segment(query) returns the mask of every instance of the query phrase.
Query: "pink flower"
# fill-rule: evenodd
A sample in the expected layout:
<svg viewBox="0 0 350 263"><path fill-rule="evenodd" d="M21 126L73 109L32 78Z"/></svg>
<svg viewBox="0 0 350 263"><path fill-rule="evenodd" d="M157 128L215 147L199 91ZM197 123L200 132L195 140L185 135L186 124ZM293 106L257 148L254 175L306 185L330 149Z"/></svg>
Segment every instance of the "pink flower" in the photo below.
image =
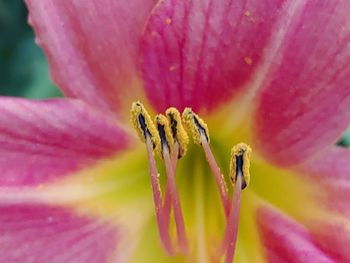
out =
<svg viewBox="0 0 350 263"><path fill-rule="evenodd" d="M153 262L212 262L225 230L225 218L216 185L200 147L191 144L186 155L178 161L177 183L188 239L189 253L185 256L167 256L159 240L149 180L145 147L136 137L129 120L130 105L134 101L148 102L148 108L163 113L170 105L181 111L189 106L207 121L211 138L211 146L224 174L228 175L231 146L243 140L253 148L250 186L242 192L242 204L235 262L350 262L350 241L349 200L350 150L333 146L350 122L350 2L346 0L323 1L319 0L217 1L177 0L83 1L26 0L39 45L44 49L49 61L52 78L68 98L39 101L1 97L0 112L1 169L0 186L0 262Z"/></svg>

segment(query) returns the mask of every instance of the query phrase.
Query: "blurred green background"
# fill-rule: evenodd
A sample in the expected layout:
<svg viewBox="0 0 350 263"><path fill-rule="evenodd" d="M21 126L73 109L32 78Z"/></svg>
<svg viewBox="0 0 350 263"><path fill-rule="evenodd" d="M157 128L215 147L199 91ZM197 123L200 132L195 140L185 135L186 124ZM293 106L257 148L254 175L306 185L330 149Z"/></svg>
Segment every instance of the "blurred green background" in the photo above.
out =
<svg viewBox="0 0 350 263"><path fill-rule="evenodd" d="M61 96L61 93L49 79L48 66L42 51L34 42L34 36L31 28L27 23L27 10L22 0L0 0L0 94L3 95L36 98L54 97Z"/></svg>
<svg viewBox="0 0 350 263"><path fill-rule="evenodd" d="M47 62L41 49L35 44L33 31L27 23L27 10L22 0L0 0L0 95L25 97L32 98L40 98L57 97L62 96L61 92L50 80ZM350 128L338 143L338 145L350 147Z"/></svg>

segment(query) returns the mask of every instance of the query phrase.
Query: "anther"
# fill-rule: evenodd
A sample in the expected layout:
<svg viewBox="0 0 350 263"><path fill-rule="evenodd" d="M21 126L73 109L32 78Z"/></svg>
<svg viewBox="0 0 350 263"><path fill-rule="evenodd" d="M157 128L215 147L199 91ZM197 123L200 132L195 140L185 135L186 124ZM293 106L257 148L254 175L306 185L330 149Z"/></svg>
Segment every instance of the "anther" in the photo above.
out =
<svg viewBox="0 0 350 263"><path fill-rule="evenodd" d="M171 129L170 124L168 120L164 115L160 114L158 114L155 118L155 120L160 140L160 143L157 145L156 150L160 157L163 158L164 150L165 147L171 152L173 148L174 144L174 140Z"/></svg>
<svg viewBox="0 0 350 263"><path fill-rule="evenodd" d="M250 166L250 161L251 149L247 144L243 143L239 143L233 147L231 151L230 172L230 177L232 181L233 184L235 184L238 176L242 176L242 190L248 186L249 184L250 178L250 174L249 170Z"/></svg>
<svg viewBox="0 0 350 263"><path fill-rule="evenodd" d="M147 139L148 135L152 143L154 149L155 148L160 144L160 139L156 128L150 116L143 105L140 102L136 101L138 102L133 102L131 108L131 120L137 132L139 137L142 141L146 143Z"/></svg>
<svg viewBox="0 0 350 263"><path fill-rule="evenodd" d="M183 122L187 129L191 132L193 139L194 143L201 146L202 142L201 138L203 135L208 143L209 143L210 138L209 137L209 133L208 128L206 124L197 114L193 112L191 108L185 108L182 115Z"/></svg>
<svg viewBox="0 0 350 263"><path fill-rule="evenodd" d="M155 123L153 123L151 118L143 105L139 102L133 102L131 109L131 120L140 138L146 145L155 208L160 237L163 245L170 256L175 252L169 233L169 219L172 206L178 240L178 247L183 254L188 253L189 249L188 242L180 200L175 177L177 161L186 153L188 146L189 138L183 126L184 125L187 131L191 133L194 143L202 147L217 184L225 214L226 224L224 236L221 247L218 251L218 259L225 253L225 263L231 263L233 260L237 239L240 208L241 202L241 191L248 186L250 179L250 172L249 174L251 149L247 144L241 143L233 147L231 151L230 168L230 177L234 187L231 199L229 198L226 183L209 145L210 141L208 127L204 121L195 113L189 107L185 109L182 115L174 108L167 109L166 116L160 114L155 117ZM155 150L164 161L167 178L165 198L162 198L162 192L158 176L159 176L154 154Z"/></svg>
<svg viewBox="0 0 350 263"><path fill-rule="evenodd" d="M183 127L181 117L179 111L175 108L171 107L166 110L166 115L170 124L172 133L174 140L175 144L177 142L179 150L178 153L178 158L180 158L185 155L186 152L188 148L189 140L187 133Z"/></svg>

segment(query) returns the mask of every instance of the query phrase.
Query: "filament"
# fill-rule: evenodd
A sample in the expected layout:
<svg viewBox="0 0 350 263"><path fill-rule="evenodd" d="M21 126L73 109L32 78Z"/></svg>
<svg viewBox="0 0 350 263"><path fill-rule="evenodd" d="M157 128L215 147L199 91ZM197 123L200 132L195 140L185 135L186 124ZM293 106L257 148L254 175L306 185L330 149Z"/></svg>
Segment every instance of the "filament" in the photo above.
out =
<svg viewBox="0 0 350 263"><path fill-rule="evenodd" d="M170 185L169 181L167 181L165 193L163 210L165 223L167 225L167 229L169 225L171 206L170 187ZM178 156L179 146L177 142L175 142L174 147L171 158L173 170L174 170L174 174L176 175L176 166L178 158Z"/></svg>
<svg viewBox="0 0 350 263"><path fill-rule="evenodd" d="M167 225L164 217L162 205L162 195L158 176L159 174L156 166L155 159L153 153L153 147L152 142L149 136L146 136L146 144L149 166L150 170L151 182L153 192L153 196L155 207L157 221L160 237L164 248L169 255L171 255L174 253L170 239Z"/></svg>
<svg viewBox="0 0 350 263"><path fill-rule="evenodd" d="M170 157L169 149L166 147L164 147L163 152L163 156L165 164L168 182L167 180L167 187L169 187L170 198L172 203L173 208L177 234L178 238L179 245L181 252L188 254L188 242L184 222L180 201L178 192L177 190L175 177L174 168L172 161Z"/></svg>
<svg viewBox="0 0 350 263"><path fill-rule="evenodd" d="M217 184L220 194L221 199L224 209L226 217L230 216L229 215L230 207L230 202L229 200L227 186L224 179L219 167L211 150L209 144L206 139L206 137L202 134L200 138L201 138L201 144L203 148L205 155L213 174Z"/></svg>
<svg viewBox="0 0 350 263"><path fill-rule="evenodd" d="M233 192L231 204L231 208L228 220L225 231L223 243L223 248L226 248L226 252L225 263L232 263L235 251L237 239L239 220L240 209L241 203L242 181L242 174L239 174L236 181Z"/></svg>

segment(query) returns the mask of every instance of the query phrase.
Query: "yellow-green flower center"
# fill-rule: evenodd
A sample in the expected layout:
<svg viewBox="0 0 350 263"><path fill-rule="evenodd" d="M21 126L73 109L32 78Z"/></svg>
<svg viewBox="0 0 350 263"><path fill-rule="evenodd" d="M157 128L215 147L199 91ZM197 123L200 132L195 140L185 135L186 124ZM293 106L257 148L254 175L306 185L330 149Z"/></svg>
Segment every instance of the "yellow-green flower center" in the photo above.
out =
<svg viewBox="0 0 350 263"><path fill-rule="evenodd" d="M195 113L190 108L186 108L180 119L180 114L175 108L171 108L166 111L166 116L159 114L155 117L155 125L143 105L139 102L134 102L131 108L131 120L140 138L146 145L155 210L160 239L164 249L169 256L180 254L186 255L192 250L188 241L188 236L182 208L180 196L177 185L175 176L178 159L184 156L188 147L188 136L182 125L186 127L187 131L191 133L194 143L198 146L202 147L205 157L214 176L220 197L223 212L218 210L215 214L224 221L224 232L222 241L214 246L214 250L212 256L214 261L218 261L225 254L225 262L229 263L233 261L234 254L237 236L241 197L241 190L245 188L249 183L250 147L243 143L238 144L232 148L230 160L230 178L234 188L232 197L230 199L226 181L218 165L209 145L210 140L208 127L204 121ZM159 177L159 173L154 156L154 149L164 162L166 178L164 198L163 196ZM174 227L177 238L175 240L169 232L171 208L173 212L174 222ZM191 156L190 160L194 163L196 158ZM222 225L222 222L216 225ZM193 150L191 155L194 155Z"/></svg>

